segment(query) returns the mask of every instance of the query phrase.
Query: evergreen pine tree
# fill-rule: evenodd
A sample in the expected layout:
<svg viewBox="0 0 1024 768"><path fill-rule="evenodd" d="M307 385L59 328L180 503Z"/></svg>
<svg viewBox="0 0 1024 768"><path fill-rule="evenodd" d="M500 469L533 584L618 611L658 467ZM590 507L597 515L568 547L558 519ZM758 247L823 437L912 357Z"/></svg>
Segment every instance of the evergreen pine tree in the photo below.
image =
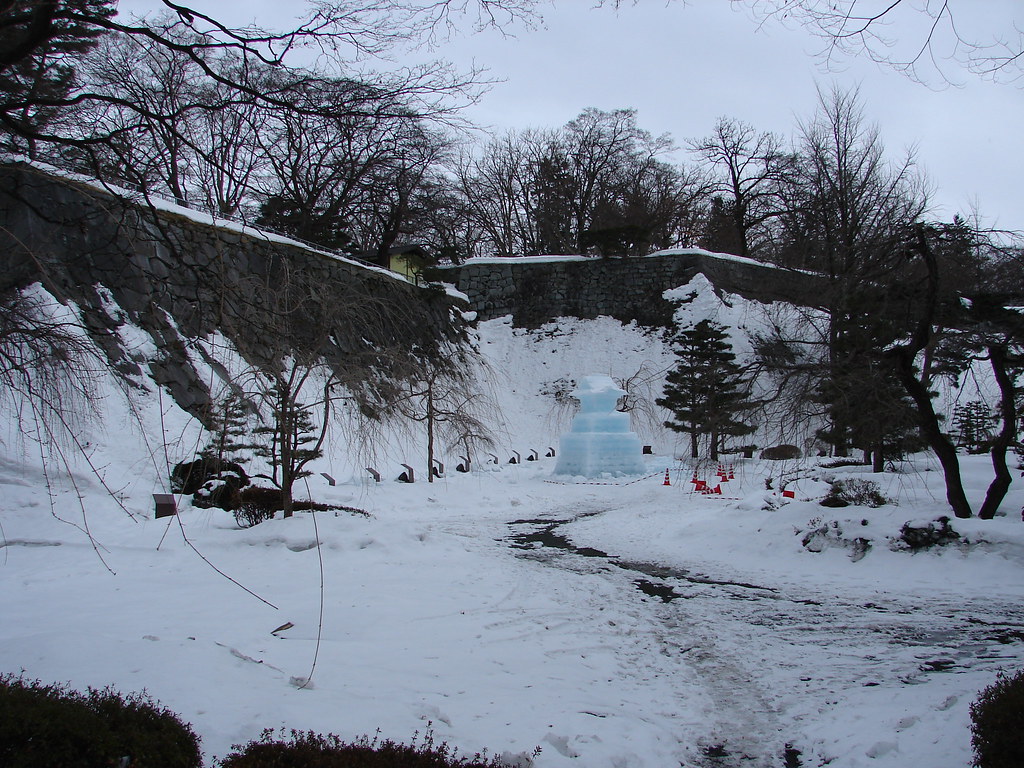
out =
<svg viewBox="0 0 1024 768"><path fill-rule="evenodd" d="M317 429L310 414L310 408L296 399L296 392L289 388L285 380L279 379L272 385L268 400L271 405L270 422L253 429L253 433L264 441L255 447L254 453L266 459L271 466L272 474L268 477L281 491L284 517L291 517L293 508L293 485L298 480L313 474L304 468L309 462L322 456L323 428Z"/></svg>
<svg viewBox="0 0 1024 768"><path fill-rule="evenodd" d="M955 406L953 418L953 427L958 436L958 444L964 447L971 453L985 452L985 444L992 438L992 427L995 421L991 409L979 399Z"/></svg>
<svg viewBox="0 0 1024 768"><path fill-rule="evenodd" d="M712 198L710 210L702 232L698 241L699 247L714 252L742 255L744 249L742 234L736 227L735 206L735 201L723 199L720 195Z"/></svg>
<svg viewBox="0 0 1024 768"><path fill-rule="evenodd" d="M240 461L236 454L248 450L252 450L256 447L250 442L244 439L248 433L248 424L249 408L242 397L234 393L230 393L216 404L212 417L209 442L200 454L203 458L224 461Z"/></svg>
<svg viewBox="0 0 1024 768"><path fill-rule="evenodd" d="M691 457L698 458L699 436L710 435L710 455L713 460L718 458L718 443L723 436L748 434L754 431L755 427L740 420L740 415L757 405L749 397L747 380L731 349L725 328L705 319L693 326L680 331L674 340L675 350L678 360L676 367L667 374L663 397L656 400L657 404L671 411L674 417L664 425L674 431L689 433L691 440Z"/></svg>

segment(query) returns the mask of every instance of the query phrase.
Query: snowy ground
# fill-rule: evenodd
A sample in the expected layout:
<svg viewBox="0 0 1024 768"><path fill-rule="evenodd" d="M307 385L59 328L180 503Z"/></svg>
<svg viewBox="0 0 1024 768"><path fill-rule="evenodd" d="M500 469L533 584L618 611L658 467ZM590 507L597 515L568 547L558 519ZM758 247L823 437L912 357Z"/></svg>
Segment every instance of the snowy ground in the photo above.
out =
<svg viewBox="0 0 1024 768"><path fill-rule="evenodd" d="M316 466L342 481L332 488L317 475L309 483L316 499L365 509L370 516L318 512L240 530L228 513L183 507L178 517L153 521L151 492L164 490L160 434L195 440L183 416L151 396L122 424L112 396L105 428L89 437L96 466L134 521L83 465L71 476L45 475L8 429L0 467L0 670L45 680L147 691L196 726L209 762L270 726L328 731L350 738L366 733L406 740L429 727L467 754L486 749L523 762L540 746L536 767L792 766L965 768L970 762L969 703L999 672L1024 667L1024 492L1016 477L1001 518L953 522L964 543L916 554L891 550L890 541L907 520L930 520L944 513L940 474L926 457L874 478L896 505L829 509L819 506L829 473L863 474L863 468L824 470L805 464L738 460L721 496L694 494L690 471L656 441L646 479L581 485L551 477L554 459L486 467L428 484L371 483L364 472L348 478L337 455ZM665 364L662 342L608 320L526 334L498 321L481 328L481 342L506 419L506 452L555 445L564 417L539 390L561 378L599 372L619 376ZM985 458L963 459L971 498L980 499L989 469ZM794 476L792 501L765 489ZM816 553L801 545L808 533L823 528ZM862 558L848 544L856 538L871 544ZM714 466L697 472L713 481Z"/></svg>
<svg viewBox="0 0 1024 768"><path fill-rule="evenodd" d="M147 690L196 725L209 758L276 725L354 735L376 731L401 740L426 727L463 749L528 754L539 745L538 766L782 765L789 744L791 765L964 767L969 764L968 702L1003 669L1024 667L1024 526L1012 518L954 524L973 544L933 553L892 552L885 543L903 521L941 511L919 488L935 488L935 471L883 477L902 485L901 507L828 509L799 499L775 511L763 511L765 464L743 464L721 500L691 493L685 470L663 486L663 459L651 459L652 477L626 486L550 483L550 460L450 479L433 484L323 487L317 497L367 509L372 518L323 512L238 530L226 512L185 509L178 519L131 522L82 477L79 488L90 501L89 524L110 574L81 532L48 516L37 478L18 467L3 467L2 669L74 684ZM816 516L864 529L875 546L857 563L842 546L808 553L797 534ZM324 559L323 630L318 654L320 555ZM186 543L185 536L207 560L267 602L255 598L216 572ZM56 497L57 510L71 508L74 494L65 486ZM311 687L299 689L314 664Z"/></svg>

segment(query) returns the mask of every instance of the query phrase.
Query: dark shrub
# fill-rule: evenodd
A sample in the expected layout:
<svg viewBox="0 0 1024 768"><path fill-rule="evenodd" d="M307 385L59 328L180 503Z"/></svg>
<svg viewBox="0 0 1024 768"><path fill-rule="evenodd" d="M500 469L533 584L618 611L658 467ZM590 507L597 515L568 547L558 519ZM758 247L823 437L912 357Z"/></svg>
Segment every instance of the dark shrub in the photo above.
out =
<svg viewBox="0 0 1024 768"><path fill-rule="evenodd" d="M983 690L970 708L974 767L979 768L1019 768L1024 765L1024 669L1009 677L1001 673L994 684Z"/></svg>
<svg viewBox="0 0 1024 768"><path fill-rule="evenodd" d="M212 457L202 456L190 462L182 462L175 465L171 473L170 482L172 492L183 494L194 494L198 491L208 482L212 480L219 480L232 483L236 488L240 489L249 485L249 478L242 466L237 463Z"/></svg>
<svg viewBox="0 0 1024 768"><path fill-rule="evenodd" d="M823 498L819 503L822 506L833 508L840 508L849 506L850 502L838 496L834 495L831 492Z"/></svg>
<svg viewBox="0 0 1024 768"><path fill-rule="evenodd" d="M348 744L332 734L324 735L311 732L291 731L290 738L275 738L273 730L265 730L260 739L244 745L235 745L232 752L220 762L221 768L452 768L501 768L505 764L493 758L485 758L478 755L472 759L459 757L456 752L445 743L435 745L429 732L422 743L406 745L388 740L361 738Z"/></svg>
<svg viewBox="0 0 1024 768"><path fill-rule="evenodd" d="M831 507L843 507L851 505L864 506L875 508L890 503L888 499L882 495L878 484L874 481L855 478L845 478L833 482L827 495L819 502L822 506Z"/></svg>
<svg viewBox="0 0 1024 768"><path fill-rule="evenodd" d="M208 481L194 493L192 499L193 505L199 508L219 508L228 511L238 510L242 504L240 490L237 483L222 476Z"/></svg>
<svg viewBox="0 0 1024 768"><path fill-rule="evenodd" d="M908 522L903 525L899 536L896 542L898 548L907 549L914 552L936 546L944 546L958 541L962 536L950 526L950 517L943 516L922 526L915 526Z"/></svg>
<svg viewBox="0 0 1024 768"><path fill-rule="evenodd" d="M828 462L824 462L819 465L822 469L831 469L856 466L862 466L866 463L862 460L850 458L837 458Z"/></svg>
<svg viewBox="0 0 1024 768"><path fill-rule="evenodd" d="M236 521L241 527L250 527L273 518L276 512L283 509L283 501L282 492L278 489L259 486L251 486L242 490L239 495L239 505L232 510ZM343 511L370 518L369 513L361 509L343 505L325 504L306 499L294 499L293 504L293 511Z"/></svg>
<svg viewBox="0 0 1024 768"><path fill-rule="evenodd" d="M125 765L129 768L200 768L202 764L197 735L175 713L161 707L143 694L121 694L109 688L101 690L90 689L85 694L57 685L48 685L9 675L0 676L0 764L6 768L38 768L42 766L60 766L64 768L102 768Z"/></svg>
<svg viewBox="0 0 1024 768"><path fill-rule="evenodd" d="M251 527L266 520L272 519L277 511L283 509L283 498L280 489L258 486L251 486L242 490L239 495L239 505L233 512L236 522L243 527Z"/></svg>
<svg viewBox="0 0 1024 768"><path fill-rule="evenodd" d="M793 445L785 444L766 448L760 454L760 459L775 460L787 460L802 458L802 452L797 446Z"/></svg>

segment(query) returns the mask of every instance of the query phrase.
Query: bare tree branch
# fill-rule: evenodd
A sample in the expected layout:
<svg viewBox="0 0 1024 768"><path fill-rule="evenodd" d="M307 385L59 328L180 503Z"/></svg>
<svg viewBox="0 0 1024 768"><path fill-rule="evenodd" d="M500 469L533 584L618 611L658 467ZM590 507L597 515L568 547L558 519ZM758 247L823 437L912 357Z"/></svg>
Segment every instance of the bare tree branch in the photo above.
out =
<svg viewBox="0 0 1024 768"><path fill-rule="evenodd" d="M915 81L943 85L960 81L956 70L964 70L999 81L1019 83L1023 80L1024 33L1019 22L1019 5L1010 12L1014 18L1000 18L989 4L959 0L745 0L732 0L733 5L746 7L761 24L773 21L801 25L824 42L818 56L829 68L841 66L845 58L862 56L903 73Z"/></svg>

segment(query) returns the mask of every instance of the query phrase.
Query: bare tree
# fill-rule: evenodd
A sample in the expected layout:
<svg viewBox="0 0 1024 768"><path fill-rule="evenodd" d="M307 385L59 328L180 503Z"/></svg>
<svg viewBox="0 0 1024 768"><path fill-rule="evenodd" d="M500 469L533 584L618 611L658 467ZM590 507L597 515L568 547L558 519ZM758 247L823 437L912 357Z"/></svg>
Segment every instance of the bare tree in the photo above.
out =
<svg viewBox="0 0 1024 768"><path fill-rule="evenodd" d="M332 415L341 403L352 403L363 415L378 412L400 396L419 369L420 353L394 336L394 321L406 311L398 299L389 299L354 285L327 285L284 260L272 267L263 279L252 277L253 287L261 294L259 328L264 337L259 359L234 381L243 397L256 404L262 426L253 431L261 444L258 452L270 464L270 472L261 475L279 489L286 518L293 512L295 482L308 474L305 466L321 456Z"/></svg>
<svg viewBox="0 0 1024 768"><path fill-rule="evenodd" d="M388 118L399 106L380 103L382 117L358 114L317 114L317 103L330 110L334 105L367 103L374 89L354 80L309 80L296 87L293 99L304 106L301 110L272 112L268 127L257 139L268 166L264 182L266 186L259 223L328 247L343 248L352 241L351 216L366 182L376 167L390 156L396 128Z"/></svg>
<svg viewBox="0 0 1024 768"><path fill-rule="evenodd" d="M560 131L559 144L566 165L569 187L567 196L576 253L586 253L592 240L586 235L609 225L601 219L602 208L607 210L625 176L631 175L672 149L671 139L666 135L655 137L637 126L635 110L615 110L611 112L591 108L585 110Z"/></svg>
<svg viewBox="0 0 1024 768"><path fill-rule="evenodd" d="M6 149L36 157L40 149L37 138L50 132L58 133L71 127L62 119L73 105L71 97L77 87L75 62L96 44L104 30L91 19L108 20L115 15L115 3L111 0L68 0L58 12L55 3L37 3L13 0L3 0L0 5L0 100L4 105L0 118L0 129Z"/></svg>
<svg viewBox="0 0 1024 768"><path fill-rule="evenodd" d="M425 227L424 217L435 207L433 197L446 185L441 169L450 152L451 142L445 135L421 123L408 122L398 125L388 138L381 161L372 167L363 183L354 215L356 238L367 252L373 253L377 263L383 263L390 248L403 239L418 237Z"/></svg>
<svg viewBox="0 0 1024 768"><path fill-rule="evenodd" d="M908 152L894 163L889 162L878 128L866 120L857 89L847 91L838 88L820 93L818 114L800 126L799 147L800 158L785 190L784 240L779 256L785 265L812 269L827 275L831 281L881 280L893 263L899 244L905 241L908 228L921 218L928 206L928 183L917 167L913 152Z"/></svg>
<svg viewBox="0 0 1024 768"><path fill-rule="evenodd" d="M799 152L781 190L786 202L779 220L781 245L774 257L784 265L814 270L824 276L825 284L816 299L824 325L816 329L818 348L805 347L787 364L794 371L817 365L818 388L814 396L823 406L828 423L819 433L843 456L854 446L872 452L879 467L883 450L894 441L893 428L909 429L907 404L889 366L879 364L875 351L894 343L903 331L898 320L903 295L887 287L906 278L908 237L927 208L926 188L910 154L895 163L888 162L878 131L865 120L856 92L821 93L818 115L801 126ZM767 343L764 350L786 349Z"/></svg>
<svg viewBox="0 0 1024 768"><path fill-rule="evenodd" d="M734 5L746 5L761 22L771 19L797 22L825 42L819 56L828 64L839 63L840 57L862 55L904 73L917 81L930 82L936 74L943 82L958 80L950 68L964 68L979 75L1010 81L1020 81L1024 59L1024 33L1020 24L1019 7L1001 16L985 5L959 0L837 0L734 0Z"/></svg>
<svg viewBox="0 0 1024 768"><path fill-rule="evenodd" d="M246 205L254 206L254 193L269 164L258 139L269 129L271 111L252 101L232 101L222 83L208 85L214 92L205 97L205 102L223 105L216 109L203 109L196 114L192 134L195 159L192 171L196 188L192 197L201 201L208 211L231 217L241 215ZM264 89L271 70L257 65L248 65L233 54L220 61L220 67L233 71L232 78L255 81Z"/></svg>
<svg viewBox="0 0 1024 768"><path fill-rule="evenodd" d="M358 59L382 54L397 44L419 42L477 9L477 24L501 24L533 14L533 0L444 0L429 2L339 0L311 3L306 17L291 29L275 32L254 27L232 28L189 6L165 0L166 15L123 20L114 14L114 0L0 0L0 130L21 142L76 148L80 158L111 144L125 134L125 126L76 122L51 123L36 118L47 110L69 110L94 114L110 109L129 111L140 122L158 121L169 127L180 114L178 105L145 102L64 75L75 70L81 56L103 34L116 32L150 49L160 49L193 74L191 84L200 92L231 103L252 103L272 109L323 115L371 114L382 118L381 102L401 106L387 115L397 121L414 116L445 119L473 98L480 81L480 72L458 73L442 62L376 73L354 66ZM294 101L295 88L265 89L245 78L245 64L273 66L287 85L309 81L309 72L290 65L296 51L312 49L335 77L340 74L375 86L369 103L360 106L348 98L340 105ZM31 73L47 61L56 62L48 71L48 82L60 80L59 87L35 88ZM237 68L222 68L216 64L228 54L241 64Z"/></svg>
<svg viewBox="0 0 1024 768"><path fill-rule="evenodd" d="M716 176L713 192L728 195L726 207L732 228L737 237L738 255L764 257L772 237L767 227L781 214L781 190L793 168L792 154L784 150L782 138L776 134L765 132L759 133L751 126L739 120L723 117L718 119L713 132L710 136L688 142L690 148L712 167Z"/></svg>
<svg viewBox="0 0 1024 768"><path fill-rule="evenodd" d="M489 249L499 256L569 253L612 255L637 255L692 239L708 187L702 175L670 164L663 159L673 147L667 136L655 137L638 127L634 110L604 111L590 108L558 130L512 132L490 143L479 155L462 158L456 174L472 223L487 235Z"/></svg>
<svg viewBox="0 0 1024 768"><path fill-rule="evenodd" d="M0 406L14 415L21 426L20 435L33 435L41 445L53 445L56 450L75 447L78 431L90 414L95 414L98 403L95 384L102 368L95 349L71 312L63 308L57 314L39 291L29 290L11 292L0 303Z"/></svg>
<svg viewBox="0 0 1024 768"><path fill-rule="evenodd" d="M107 156L116 164L117 176L148 192L168 194L180 205L188 205L192 187L191 177L197 164L195 130L199 111L219 111L227 102L213 103L194 86L201 73L195 62L173 50L147 39L123 34L107 34L86 61L81 80L118 101L92 113L88 132L111 135ZM198 38L179 40L180 45L196 44Z"/></svg>
<svg viewBox="0 0 1024 768"><path fill-rule="evenodd" d="M465 203L467 227L480 231L486 240L485 255L514 256L542 252L537 231L537 193L534 176L545 147L552 140L549 134L533 130L509 132L493 140L476 153L465 152L458 160L455 170L459 191Z"/></svg>
<svg viewBox="0 0 1024 768"><path fill-rule="evenodd" d="M463 450L470 462L474 451L491 446L494 440L487 421L495 408L493 401L481 387L477 373L479 362L466 347L444 343L434 347L416 349L411 357L403 354L398 361L398 368L404 369L402 382L383 394L376 408L369 411L374 421L400 426L423 425L426 442L426 469L429 482L433 482L438 452L442 445Z"/></svg>

